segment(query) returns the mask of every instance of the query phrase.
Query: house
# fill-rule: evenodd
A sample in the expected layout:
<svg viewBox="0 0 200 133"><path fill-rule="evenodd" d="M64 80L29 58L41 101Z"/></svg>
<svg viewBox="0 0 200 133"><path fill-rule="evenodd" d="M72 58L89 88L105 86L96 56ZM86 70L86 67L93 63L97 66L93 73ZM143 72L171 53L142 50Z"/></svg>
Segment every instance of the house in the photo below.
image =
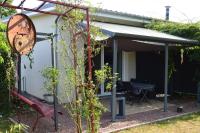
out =
<svg viewBox="0 0 200 133"><path fill-rule="evenodd" d="M130 79L138 79L147 80L151 79L161 88L165 95L164 106L165 112L167 109L167 102L168 80L168 51L169 47L176 47L176 44L189 45L193 45L197 44L197 41L183 38L147 29L144 28L144 25L151 22L152 18L118 12L107 10L100 9L96 14L91 14L96 16L95 22L92 23L93 26L99 27L102 31L107 37L107 47L102 47L101 54L94 58L94 68L101 68L105 63L109 63L109 64L113 69L113 73L119 73L120 77L123 81L130 81ZM22 84L22 88L29 93L36 96L40 98L44 98L43 95L47 92L43 89L43 78L41 75L41 71L46 67L52 65L51 58L51 48L49 40L38 42L34 49L33 55L34 61L31 68L29 68L29 62L27 58L23 57L21 65ZM36 32L55 33L55 24L56 16L44 15L45 14L25 12L32 20L36 28ZM112 118L114 121L116 114L115 108L116 106L116 81L113 81L114 87L111 92L106 92L103 84L101 85L100 94L98 95L108 95L112 94ZM47 4L42 9L46 11L55 10L55 8L51 4ZM58 88L58 95L62 95L62 90Z"/></svg>
<svg viewBox="0 0 200 133"><path fill-rule="evenodd" d="M43 88L43 78L41 74L41 72L45 67L50 66L51 66L51 44L50 40L46 40L37 43L34 48L33 57L33 61L31 69L30 66L30 62L28 58L26 57L22 57L22 65L21 69L22 75L21 74L22 80L22 89L26 90L27 92L36 96L43 99L43 95L47 92ZM131 26L143 27L146 24L151 22L152 18L135 15L128 14L126 13L122 13L109 10L100 9L95 15L98 22L111 23L123 24ZM50 33L55 33L55 24L56 16L49 15L33 12L29 12L25 11L25 14L30 17L34 24L36 29L36 32L41 33L41 32ZM43 10L48 11L55 10L55 6L54 8L52 4L45 4L47 5L43 6ZM130 60L135 58L134 52L133 52L126 56L130 56L129 59ZM103 95L104 91L102 88L101 92ZM131 72L135 75L137 73L133 72ZM3 21L8 21L8 18ZM135 63L131 64L135 66ZM129 78L125 76L125 74L124 73L125 78Z"/></svg>

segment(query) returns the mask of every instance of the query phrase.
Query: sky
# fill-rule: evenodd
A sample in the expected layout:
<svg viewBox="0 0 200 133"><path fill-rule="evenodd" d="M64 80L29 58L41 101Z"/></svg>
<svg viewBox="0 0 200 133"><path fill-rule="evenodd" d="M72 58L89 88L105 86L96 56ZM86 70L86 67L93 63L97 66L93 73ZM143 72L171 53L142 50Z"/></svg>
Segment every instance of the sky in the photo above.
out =
<svg viewBox="0 0 200 133"><path fill-rule="evenodd" d="M193 22L200 21L200 7L199 9L200 4L200 0L90 0L92 4L92 5L106 9L117 11L134 14L138 15L145 16L162 19L165 19L165 6L171 6L170 11L170 15L169 19L172 21L183 22L187 23L188 22ZM40 4L37 0L27 0L23 7L34 7ZM18 4L20 0L14 0L14 4Z"/></svg>

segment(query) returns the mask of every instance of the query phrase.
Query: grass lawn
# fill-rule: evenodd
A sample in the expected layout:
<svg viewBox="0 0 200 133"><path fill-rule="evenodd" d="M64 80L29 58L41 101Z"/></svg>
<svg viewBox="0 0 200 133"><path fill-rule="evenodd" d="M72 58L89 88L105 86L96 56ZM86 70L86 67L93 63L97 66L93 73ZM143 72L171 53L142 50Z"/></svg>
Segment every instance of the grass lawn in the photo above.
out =
<svg viewBox="0 0 200 133"><path fill-rule="evenodd" d="M133 128L129 129L119 132L120 133L200 133L200 112L198 113L196 113L180 117L164 121L152 124L151 124L140 126Z"/></svg>
<svg viewBox="0 0 200 133"><path fill-rule="evenodd" d="M4 118L0 118L0 133L5 133L7 129L7 131L8 131L10 127L11 123L8 119Z"/></svg>

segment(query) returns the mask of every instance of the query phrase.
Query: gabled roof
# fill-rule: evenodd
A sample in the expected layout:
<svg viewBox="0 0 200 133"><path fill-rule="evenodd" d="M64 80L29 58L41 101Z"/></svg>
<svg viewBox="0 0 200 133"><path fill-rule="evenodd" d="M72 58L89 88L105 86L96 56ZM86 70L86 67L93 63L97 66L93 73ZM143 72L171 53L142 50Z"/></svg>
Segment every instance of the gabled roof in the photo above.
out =
<svg viewBox="0 0 200 133"><path fill-rule="evenodd" d="M198 41L183 38L156 31L143 28L139 28L139 27L143 27L144 24L149 23L151 22L152 18L148 17L141 16L133 14L124 13L110 10L102 9L98 9L96 13L90 15L96 16L95 20L101 22L94 22L93 24L98 27L102 29L102 31L110 37L129 37L134 39L137 40L157 42L165 43L178 44L198 44ZM50 11L55 10L55 6L52 4L45 4L41 9L46 11ZM41 15L41 13L39 13L26 11L22 13L24 13L31 17L32 16Z"/></svg>
<svg viewBox="0 0 200 133"><path fill-rule="evenodd" d="M110 23L114 23L128 25L140 27L143 27L144 25L145 24L150 23L153 18L144 16L142 16L134 14L130 14L128 13L115 11L106 9L98 8L96 12L96 13L90 15L95 16L95 21L106 22ZM47 3L49 4L45 4L41 9L47 11L52 11L56 9L57 8L53 5L55 4ZM36 12L24 11L23 13L29 16L30 17L42 15L41 13ZM9 18L4 18L4 22L5 22L10 18L8 17Z"/></svg>

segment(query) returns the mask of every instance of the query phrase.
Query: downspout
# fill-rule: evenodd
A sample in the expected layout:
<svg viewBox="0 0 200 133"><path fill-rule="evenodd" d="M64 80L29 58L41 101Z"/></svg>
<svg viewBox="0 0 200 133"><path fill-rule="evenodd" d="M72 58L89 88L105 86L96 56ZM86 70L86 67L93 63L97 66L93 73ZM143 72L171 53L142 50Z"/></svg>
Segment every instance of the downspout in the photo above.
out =
<svg viewBox="0 0 200 133"><path fill-rule="evenodd" d="M53 58L51 59L55 61L53 61L53 66L54 68L58 68L58 56L57 51L58 35L58 21L60 20L61 16L57 16L57 18L55 20L55 24L56 26L54 36L55 34L55 42L53 46L54 50L52 52L52 56ZM58 120L57 111L58 113L57 109L58 101L57 97L58 91L58 85L55 86L54 102L54 124L56 132L58 129Z"/></svg>
<svg viewBox="0 0 200 133"><path fill-rule="evenodd" d="M20 54L16 55L18 56L17 67L18 81L18 93L21 93L22 90L21 85L21 55Z"/></svg>

